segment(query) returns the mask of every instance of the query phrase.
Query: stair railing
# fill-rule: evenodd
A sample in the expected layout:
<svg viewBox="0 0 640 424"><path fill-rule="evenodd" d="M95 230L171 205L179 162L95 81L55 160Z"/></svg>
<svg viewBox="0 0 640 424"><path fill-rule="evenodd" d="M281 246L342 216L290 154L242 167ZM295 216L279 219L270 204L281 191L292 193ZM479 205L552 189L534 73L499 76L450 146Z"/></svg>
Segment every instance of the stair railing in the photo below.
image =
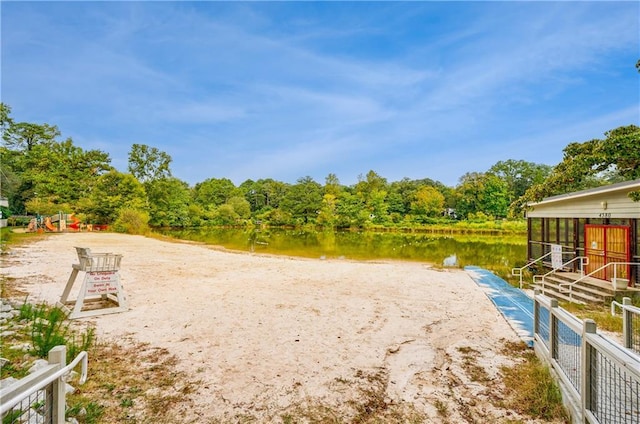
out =
<svg viewBox="0 0 640 424"><path fill-rule="evenodd" d="M512 276L519 277L519 286L521 290L523 286L523 270L551 255L554 252L548 252L548 253L528 263L522 267L518 268L512 268L511 272ZM535 278L534 276L534 280L535 282Z"/></svg>
<svg viewBox="0 0 640 424"><path fill-rule="evenodd" d="M543 294L545 293L545 280L548 276L556 273L557 271L565 268L569 265L579 260L579 268L580 274L584 276L584 269L589 263L588 257L581 256L577 256L572 259L558 267L542 275L534 275L533 280L534 284L540 284L540 287ZM583 279L584 277L579 278Z"/></svg>
<svg viewBox="0 0 640 424"><path fill-rule="evenodd" d="M581 273L582 275L580 278L572 282L563 283L559 284L559 288L561 291L563 286L567 286L569 294L570 301L572 302L572 288L575 284L584 280L589 277L594 275L610 266L614 266L614 274L612 280L614 282L618 279L617 274L617 265L631 266L636 265L640 266L640 263L636 262L610 262L606 264L587 274Z"/></svg>

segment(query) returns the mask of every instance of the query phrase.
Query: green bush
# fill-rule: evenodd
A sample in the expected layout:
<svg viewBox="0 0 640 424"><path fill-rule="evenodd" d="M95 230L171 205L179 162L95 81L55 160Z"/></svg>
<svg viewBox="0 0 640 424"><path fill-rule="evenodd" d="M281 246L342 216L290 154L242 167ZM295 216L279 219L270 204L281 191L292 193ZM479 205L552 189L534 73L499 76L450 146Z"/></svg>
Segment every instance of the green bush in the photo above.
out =
<svg viewBox="0 0 640 424"><path fill-rule="evenodd" d="M114 231L122 233L143 235L149 233L149 228L148 224L149 220L149 215L145 212L136 209L124 208L119 211L118 216L112 227Z"/></svg>
<svg viewBox="0 0 640 424"><path fill-rule="evenodd" d="M46 305L39 305L34 309L31 335L33 351L33 354L43 358L47 357L48 353L53 347L67 344L67 336L69 328L65 321L67 317L66 313L61 309L57 307L48 309Z"/></svg>
<svg viewBox="0 0 640 424"><path fill-rule="evenodd" d="M65 345L67 348L67 361L69 362L75 358L80 352L89 350L95 341L95 329L89 326L83 333L78 334L70 329L67 318L67 313L62 309L58 307L50 307L44 304L34 306L25 300L20 309L19 320L26 320L31 322L31 335L32 349L31 353L39 357L44 358L48 357L48 353L54 346Z"/></svg>

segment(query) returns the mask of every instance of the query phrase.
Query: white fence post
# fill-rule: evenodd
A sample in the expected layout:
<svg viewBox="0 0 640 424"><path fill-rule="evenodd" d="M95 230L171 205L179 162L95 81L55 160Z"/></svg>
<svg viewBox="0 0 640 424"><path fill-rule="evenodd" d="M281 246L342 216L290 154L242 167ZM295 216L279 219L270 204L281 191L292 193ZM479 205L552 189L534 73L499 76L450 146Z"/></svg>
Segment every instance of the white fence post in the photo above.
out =
<svg viewBox="0 0 640 424"><path fill-rule="evenodd" d="M557 359L557 337L558 339L557 330L557 320L558 320L556 312L558 307L558 300L554 298L550 298L549 319L548 323L549 329L549 338L548 342L549 350L549 358L551 364L551 359Z"/></svg>
<svg viewBox="0 0 640 424"><path fill-rule="evenodd" d="M534 329L533 334L535 340L535 335L539 333L539 305L538 296L542 294L541 290L537 288L534 291L534 308L533 314L534 312L533 325Z"/></svg>
<svg viewBox="0 0 640 424"><path fill-rule="evenodd" d="M52 384L52 424L65 424L65 394L66 396L65 387L65 381L61 378L57 378ZM56 346L48 352L48 361L50 365L59 364L59 369L63 369L66 365L66 346Z"/></svg>
<svg viewBox="0 0 640 424"><path fill-rule="evenodd" d="M595 321L591 319L585 319L583 322L582 347L582 364L581 387L582 420L585 420L586 412L592 410L592 390L591 383L594 377L592 373L591 363L593 354L591 346L588 341L588 334L596 334L597 328Z"/></svg>
<svg viewBox="0 0 640 424"><path fill-rule="evenodd" d="M632 322L633 318L633 312L629 309L622 307L623 329L623 340L625 348L633 349L633 326ZM623 297L622 302L623 306L628 305L632 305L631 298L627 297Z"/></svg>

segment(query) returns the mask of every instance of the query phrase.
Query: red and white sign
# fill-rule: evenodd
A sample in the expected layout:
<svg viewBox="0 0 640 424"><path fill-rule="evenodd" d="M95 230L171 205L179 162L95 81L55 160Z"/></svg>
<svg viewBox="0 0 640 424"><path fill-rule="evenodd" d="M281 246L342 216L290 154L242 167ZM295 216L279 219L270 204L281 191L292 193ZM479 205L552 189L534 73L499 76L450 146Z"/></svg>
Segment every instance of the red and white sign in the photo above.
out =
<svg viewBox="0 0 640 424"><path fill-rule="evenodd" d="M109 272L93 272L87 273L86 290L87 295L95 295L114 294L118 293L118 284L117 286L118 278L117 271Z"/></svg>

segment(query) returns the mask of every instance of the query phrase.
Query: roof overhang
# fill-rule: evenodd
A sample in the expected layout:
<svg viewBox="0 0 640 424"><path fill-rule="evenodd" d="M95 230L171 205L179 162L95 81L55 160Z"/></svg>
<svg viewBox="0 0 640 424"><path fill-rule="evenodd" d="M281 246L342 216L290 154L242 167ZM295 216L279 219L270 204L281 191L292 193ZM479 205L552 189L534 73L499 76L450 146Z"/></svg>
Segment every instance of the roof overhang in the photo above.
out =
<svg viewBox="0 0 640 424"><path fill-rule="evenodd" d="M550 205L550 204L594 196L598 196L620 192L626 192L628 193L640 190L640 179L636 180L628 181L623 182L600 187L580 191L566 194L558 195L546 198L539 202L531 203L526 204L529 207L534 207L540 205Z"/></svg>

